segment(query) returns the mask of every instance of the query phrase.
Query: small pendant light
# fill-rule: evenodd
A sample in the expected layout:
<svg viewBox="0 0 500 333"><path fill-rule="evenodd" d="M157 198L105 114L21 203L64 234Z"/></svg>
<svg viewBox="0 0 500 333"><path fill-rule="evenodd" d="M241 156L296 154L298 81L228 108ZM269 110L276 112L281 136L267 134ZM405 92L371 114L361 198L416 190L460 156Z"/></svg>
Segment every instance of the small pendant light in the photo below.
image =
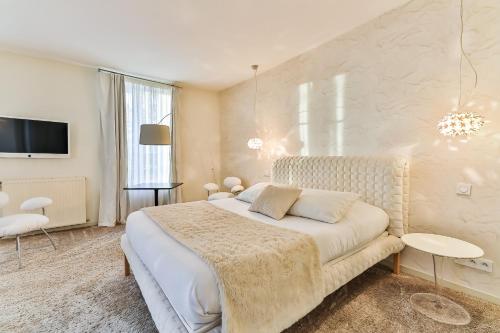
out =
<svg viewBox="0 0 500 333"><path fill-rule="evenodd" d="M263 140L258 137L253 137L248 140L247 144L249 149L255 150L259 150L262 148L263 144ZM256 116L256 112L257 92L257 75L258 65L252 65L251 67L254 71L255 90L254 99L254 107L253 112L255 118Z"/></svg>

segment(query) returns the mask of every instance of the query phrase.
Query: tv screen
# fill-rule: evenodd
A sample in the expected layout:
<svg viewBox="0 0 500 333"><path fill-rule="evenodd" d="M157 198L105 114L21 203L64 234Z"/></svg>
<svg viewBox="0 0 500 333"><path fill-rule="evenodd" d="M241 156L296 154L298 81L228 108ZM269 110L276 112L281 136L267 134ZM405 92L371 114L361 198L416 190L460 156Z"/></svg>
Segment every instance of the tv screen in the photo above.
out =
<svg viewBox="0 0 500 333"><path fill-rule="evenodd" d="M0 116L0 155L3 157L65 157L69 156L69 124L65 122L15 118Z"/></svg>

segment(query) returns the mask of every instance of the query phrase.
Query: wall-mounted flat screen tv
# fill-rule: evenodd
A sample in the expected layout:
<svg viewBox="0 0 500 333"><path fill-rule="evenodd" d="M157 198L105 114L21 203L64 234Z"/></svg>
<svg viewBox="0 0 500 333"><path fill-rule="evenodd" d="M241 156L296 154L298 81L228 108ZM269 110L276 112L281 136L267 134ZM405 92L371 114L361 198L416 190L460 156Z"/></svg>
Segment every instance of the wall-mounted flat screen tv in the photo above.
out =
<svg viewBox="0 0 500 333"><path fill-rule="evenodd" d="M37 158L64 158L70 156L69 127L69 122L31 119L0 116L0 157Z"/></svg>

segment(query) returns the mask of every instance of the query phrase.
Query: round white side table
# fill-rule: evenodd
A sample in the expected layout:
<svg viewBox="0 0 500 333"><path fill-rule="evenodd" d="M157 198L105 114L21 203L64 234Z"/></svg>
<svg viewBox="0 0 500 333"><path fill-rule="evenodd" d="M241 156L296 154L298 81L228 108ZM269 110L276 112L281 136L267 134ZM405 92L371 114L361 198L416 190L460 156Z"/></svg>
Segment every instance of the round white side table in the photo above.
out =
<svg viewBox="0 0 500 333"><path fill-rule="evenodd" d="M432 254L435 291L434 293L415 293L410 298L411 306L417 311L436 321L448 324L457 325L467 325L471 319L469 313L460 305L443 296L438 294L438 288L436 272L436 256L453 258L458 259L470 259L482 257L484 255L484 251L476 245L454 238L435 234L415 233L402 235L402 241L407 245L418 250Z"/></svg>

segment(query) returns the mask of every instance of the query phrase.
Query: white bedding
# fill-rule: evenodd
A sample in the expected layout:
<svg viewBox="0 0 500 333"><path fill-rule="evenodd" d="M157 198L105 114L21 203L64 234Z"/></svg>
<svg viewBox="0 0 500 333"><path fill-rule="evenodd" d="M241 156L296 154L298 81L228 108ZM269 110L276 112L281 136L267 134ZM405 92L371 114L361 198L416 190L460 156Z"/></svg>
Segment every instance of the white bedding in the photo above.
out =
<svg viewBox="0 0 500 333"><path fill-rule="evenodd" d="M157 225L142 212L138 211L130 215L127 220L126 231L128 240L133 248L155 279L190 332L204 332L220 324L220 307L218 291L215 277L209 268L199 257L163 232ZM357 201L342 220L334 224L320 222L300 217L286 215L282 220L278 221L258 213L248 212L249 204L235 199L225 199L210 202L216 206L259 221L309 234L313 237L319 248L321 261L323 264L336 259L360 249L369 242L382 234L390 223L387 214L380 209Z"/></svg>

